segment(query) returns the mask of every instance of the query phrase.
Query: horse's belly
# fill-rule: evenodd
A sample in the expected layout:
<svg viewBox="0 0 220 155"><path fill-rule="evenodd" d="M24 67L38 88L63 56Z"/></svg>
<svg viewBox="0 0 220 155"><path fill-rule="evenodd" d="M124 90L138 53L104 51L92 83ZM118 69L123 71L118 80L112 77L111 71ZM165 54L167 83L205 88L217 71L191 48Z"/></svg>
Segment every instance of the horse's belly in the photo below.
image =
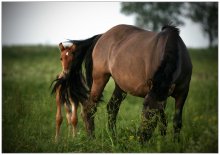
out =
<svg viewBox="0 0 220 155"><path fill-rule="evenodd" d="M149 86L148 82L152 77L152 73L154 73L147 68L149 68L149 64L144 61L141 57L137 57L136 59L132 59L132 56L129 56L127 53L126 57L127 55L126 60L123 56L119 56L116 58L110 60L112 60L109 66L109 70L112 76L115 81L120 87L120 88L126 92L135 96L143 97L147 96L146 95L149 91ZM148 59L145 56L146 60Z"/></svg>
<svg viewBox="0 0 220 155"><path fill-rule="evenodd" d="M128 87L128 93L134 96L143 97L147 96L146 95L149 91L149 86L145 83L144 83L137 85L137 86L130 89Z"/></svg>
<svg viewBox="0 0 220 155"><path fill-rule="evenodd" d="M112 73L112 76L114 80L119 86L122 90L132 95L141 97L145 97L146 95L149 91L151 86L150 86L147 77L146 79L140 76L133 74L134 75L128 74L121 72L120 75L117 75L117 73Z"/></svg>

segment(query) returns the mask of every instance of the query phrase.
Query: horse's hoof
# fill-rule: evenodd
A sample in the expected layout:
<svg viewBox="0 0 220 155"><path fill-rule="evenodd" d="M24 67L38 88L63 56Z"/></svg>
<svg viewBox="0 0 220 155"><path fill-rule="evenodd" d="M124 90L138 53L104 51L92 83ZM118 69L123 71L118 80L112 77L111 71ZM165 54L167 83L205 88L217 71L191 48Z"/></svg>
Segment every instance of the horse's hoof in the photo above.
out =
<svg viewBox="0 0 220 155"><path fill-rule="evenodd" d="M178 134L174 134L174 138L173 139L174 143L179 143L180 141L180 135Z"/></svg>
<svg viewBox="0 0 220 155"><path fill-rule="evenodd" d="M59 142L59 138L57 137L55 137L54 142L57 143Z"/></svg>
<svg viewBox="0 0 220 155"><path fill-rule="evenodd" d="M76 138L77 136L77 132L75 132L72 134L72 138Z"/></svg>
<svg viewBox="0 0 220 155"><path fill-rule="evenodd" d="M94 133L92 134L88 134L89 139L95 139L96 138Z"/></svg>
<svg viewBox="0 0 220 155"><path fill-rule="evenodd" d="M164 136L162 137L166 136L166 130L161 130L161 136Z"/></svg>

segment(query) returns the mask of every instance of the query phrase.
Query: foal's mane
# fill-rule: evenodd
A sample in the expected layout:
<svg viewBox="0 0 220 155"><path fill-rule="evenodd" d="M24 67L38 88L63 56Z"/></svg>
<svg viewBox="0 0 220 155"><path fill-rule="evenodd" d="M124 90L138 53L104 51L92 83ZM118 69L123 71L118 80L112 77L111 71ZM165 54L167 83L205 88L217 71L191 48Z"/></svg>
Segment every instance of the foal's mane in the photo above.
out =
<svg viewBox="0 0 220 155"><path fill-rule="evenodd" d="M60 90L59 90L61 102L64 103L64 102L69 103L69 97L76 103L80 102L83 103L88 97L89 91L91 87L92 83L92 52L95 45L97 41L101 35L96 35L88 39L82 40L69 40L69 42L74 44L76 47L75 51L73 52L74 56L74 58L72 62L71 63L70 71L68 75L64 78L59 78L55 79L52 83L53 85L53 82L56 82L52 90L52 94L53 92L54 94L60 85ZM83 62L85 62L85 76L83 73Z"/></svg>

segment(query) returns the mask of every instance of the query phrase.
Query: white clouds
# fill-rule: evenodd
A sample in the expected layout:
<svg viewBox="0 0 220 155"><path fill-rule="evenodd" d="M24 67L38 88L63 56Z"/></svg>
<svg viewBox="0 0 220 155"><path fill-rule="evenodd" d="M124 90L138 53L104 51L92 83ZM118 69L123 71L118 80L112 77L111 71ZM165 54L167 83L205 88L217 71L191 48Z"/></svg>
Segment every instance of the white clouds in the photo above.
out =
<svg viewBox="0 0 220 155"><path fill-rule="evenodd" d="M207 38L204 34L203 32L202 34L201 27L199 25L194 23L188 19L185 19L185 27L184 25L181 29L180 35L182 38L187 47L208 47L208 42Z"/></svg>
<svg viewBox="0 0 220 155"><path fill-rule="evenodd" d="M119 14L120 6L120 2L19 2L13 3L9 3L3 3L3 44L8 44L43 43L48 42L52 44L59 42L63 39L67 38L74 39L82 39L90 37L95 34L104 32L113 26L122 23L133 24L133 19Z"/></svg>
<svg viewBox="0 0 220 155"><path fill-rule="evenodd" d="M126 16L120 13L120 2L2 2L2 10L2 43L5 44L39 44L37 43L46 44L44 43L56 44L67 39L83 39L88 38L96 34L102 33L106 31L112 27L119 24L134 24L134 19L130 16ZM205 45L204 37L198 29L199 28L192 25L181 28L181 35L188 46L196 46L194 47Z"/></svg>

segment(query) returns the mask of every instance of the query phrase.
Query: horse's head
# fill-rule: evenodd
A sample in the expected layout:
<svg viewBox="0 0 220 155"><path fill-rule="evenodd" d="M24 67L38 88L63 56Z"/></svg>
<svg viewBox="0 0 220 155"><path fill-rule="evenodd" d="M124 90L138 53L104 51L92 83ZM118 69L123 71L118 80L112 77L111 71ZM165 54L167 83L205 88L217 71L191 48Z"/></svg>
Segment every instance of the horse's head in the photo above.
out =
<svg viewBox="0 0 220 155"><path fill-rule="evenodd" d="M62 71L60 75L58 76L60 77L64 77L69 73L71 65L72 60L73 62L74 56L74 51L76 50L76 46L77 45L73 44L72 45L68 47L64 47L62 43L59 44L60 52L60 59L62 67Z"/></svg>

